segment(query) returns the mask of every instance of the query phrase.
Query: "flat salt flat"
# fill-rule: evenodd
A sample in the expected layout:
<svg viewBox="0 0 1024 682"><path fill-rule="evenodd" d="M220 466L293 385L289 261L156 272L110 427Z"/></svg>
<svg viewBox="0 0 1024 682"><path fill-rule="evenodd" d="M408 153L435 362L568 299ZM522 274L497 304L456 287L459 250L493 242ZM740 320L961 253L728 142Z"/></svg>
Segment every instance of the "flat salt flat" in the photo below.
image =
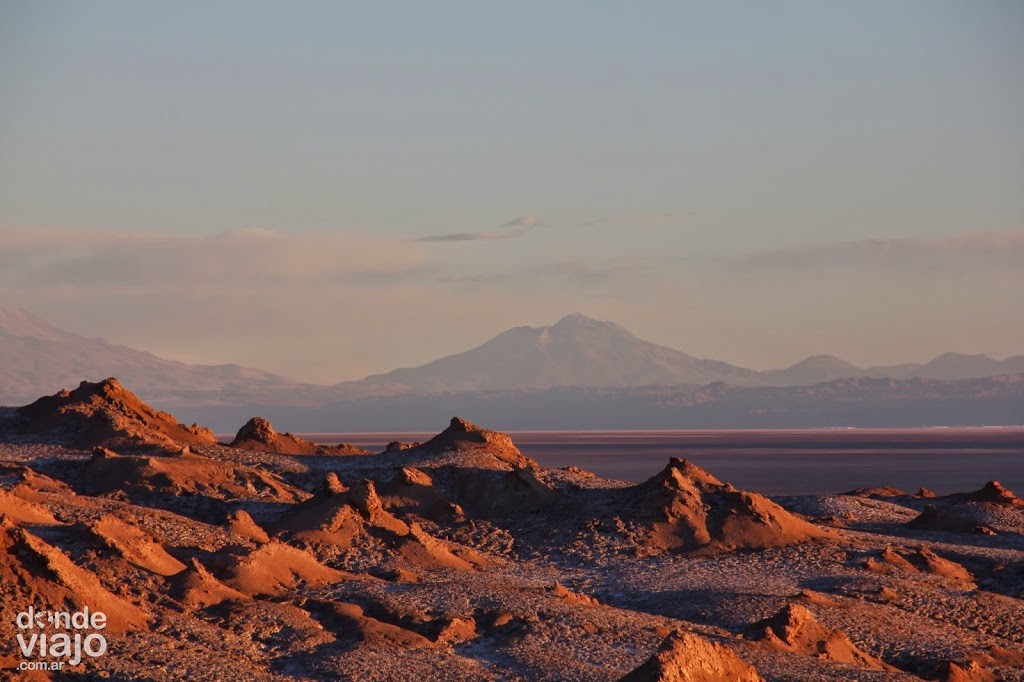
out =
<svg viewBox="0 0 1024 682"><path fill-rule="evenodd" d="M922 486L941 494L976 488L993 478L1013 490L1024 490L1024 427L987 427L975 428L877 429L614 431L538 431L509 433L522 452L547 467L579 466L606 478L639 482L658 472L670 456L682 456L737 486L773 495L828 494L863 487L890 486L913 492ZM434 434L422 432L329 433L303 434L312 441L325 443L348 442L373 450L382 450L389 441L422 442Z"/></svg>

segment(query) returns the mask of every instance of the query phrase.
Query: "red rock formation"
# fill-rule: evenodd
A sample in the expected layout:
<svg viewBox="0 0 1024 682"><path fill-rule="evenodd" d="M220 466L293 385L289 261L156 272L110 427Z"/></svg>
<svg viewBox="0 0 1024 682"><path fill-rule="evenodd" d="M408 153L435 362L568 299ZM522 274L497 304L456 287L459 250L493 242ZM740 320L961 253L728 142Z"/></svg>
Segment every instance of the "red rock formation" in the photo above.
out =
<svg viewBox="0 0 1024 682"><path fill-rule="evenodd" d="M224 584L248 596L278 595L300 582L311 585L325 584L339 581L351 576L344 572L324 566L309 552L278 542L270 542L250 551L236 552L220 560Z"/></svg>
<svg viewBox="0 0 1024 682"><path fill-rule="evenodd" d="M519 450L507 434L482 428L458 417L453 417L448 428L433 438L419 446L409 449L409 452L421 451L432 452L459 451L463 450L484 449L492 456L503 462L516 466L525 466L529 461Z"/></svg>
<svg viewBox="0 0 1024 682"><path fill-rule="evenodd" d="M65 554L39 537L23 529L13 527L9 524L0 524L0 617L4 623L14 623L15 611L32 604L38 610L64 611L71 607L80 611L86 607L92 610L106 613L108 633L143 628L149 616L143 610L105 588L94 573L77 565Z"/></svg>
<svg viewBox="0 0 1024 682"><path fill-rule="evenodd" d="M773 648L875 669L886 669L886 665L879 659L864 652L854 645L842 631L829 628L818 621L810 610L799 604L791 603L774 615L751 625L748 630L749 638L764 642Z"/></svg>
<svg viewBox="0 0 1024 682"><path fill-rule="evenodd" d="M178 423L172 415L154 409L125 388L113 377L98 383L83 382L73 391L64 390L52 396L46 396L16 411L22 422L20 428L30 433L47 435L58 442L75 447L155 447L163 449L178 449L185 445L209 445L217 442L212 432L195 424L188 426Z"/></svg>
<svg viewBox="0 0 1024 682"><path fill-rule="evenodd" d="M669 635L646 662L622 678L619 682L764 682L756 670L723 645L711 642L695 634L678 631Z"/></svg>
<svg viewBox="0 0 1024 682"><path fill-rule="evenodd" d="M702 551L720 551L741 548L760 548L790 545L809 540L833 537L831 533L800 519L758 493L742 491L722 482L701 468L683 459L672 458L668 466L658 474L645 482L622 491L639 511L634 517L644 531L638 547L644 553L654 553L665 550Z"/></svg>
<svg viewBox="0 0 1024 682"><path fill-rule="evenodd" d="M1020 499L1010 490L1006 488L996 480L987 482L980 490L964 495L964 499L975 500L973 501L988 502L1011 506L1024 506L1024 500Z"/></svg>
<svg viewBox="0 0 1024 682"><path fill-rule="evenodd" d="M233 535L251 540L258 543L266 543L270 541L270 537L264 529L258 525L248 513L243 510L237 510L228 517L227 524L228 532Z"/></svg>
<svg viewBox="0 0 1024 682"><path fill-rule="evenodd" d="M170 576L185 570L186 565L174 558L157 542L139 527L113 516L105 514L98 519L86 524L88 531L103 545L130 563L159 575Z"/></svg>
<svg viewBox="0 0 1024 682"><path fill-rule="evenodd" d="M5 516L15 524L57 524L57 520L45 506L26 499L12 492L0 489L0 515Z"/></svg>
<svg viewBox="0 0 1024 682"><path fill-rule="evenodd" d="M275 431L268 420L258 416L252 418L240 428L230 446L237 448L272 453L294 455L359 455L368 454L368 451L347 443L336 445L320 445L286 432L282 434Z"/></svg>
<svg viewBox="0 0 1024 682"><path fill-rule="evenodd" d="M292 502L305 498L308 494L287 484L276 475L253 467L209 458L186 452L178 455L155 457L123 456L105 448L96 448L82 472L81 482L104 491L117 491L160 492L177 495L186 494L200 494L218 497L239 497Z"/></svg>
<svg viewBox="0 0 1024 682"><path fill-rule="evenodd" d="M246 595L224 584L215 578L198 560L193 558L187 568L174 577L170 591L172 596L187 610L201 609L228 601L243 601L251 598Z"/></svg>

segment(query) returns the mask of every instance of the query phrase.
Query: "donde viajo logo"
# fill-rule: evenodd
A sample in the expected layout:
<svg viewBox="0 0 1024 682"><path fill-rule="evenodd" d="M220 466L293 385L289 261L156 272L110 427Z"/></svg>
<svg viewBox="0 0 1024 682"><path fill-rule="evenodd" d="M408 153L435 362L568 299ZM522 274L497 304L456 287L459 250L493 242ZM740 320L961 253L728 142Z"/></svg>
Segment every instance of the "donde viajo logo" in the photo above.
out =
<svg viewBox="0 0 1024 682"><path fill-rule="evenodd" d="M30 606L15 617L16 640L24 659L18 666L18 670L60 671L79 664L85 659L102 657L107 651L108 643L103 631L107 625L107 616L103 611L91 611L87 605L80 611L43 610Z"/></svg>

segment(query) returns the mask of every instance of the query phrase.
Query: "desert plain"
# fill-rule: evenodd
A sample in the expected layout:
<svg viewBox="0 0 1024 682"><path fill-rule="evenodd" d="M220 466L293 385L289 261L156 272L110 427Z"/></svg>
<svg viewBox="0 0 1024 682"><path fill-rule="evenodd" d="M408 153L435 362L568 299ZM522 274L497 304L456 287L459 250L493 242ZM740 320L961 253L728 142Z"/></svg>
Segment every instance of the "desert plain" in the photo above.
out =
<svg viewBox="0 0 1024 682"><path fill-rule="evenodd" d="M424 442L391 442L381 453L346 444L317 444L253 417L230 442L146 405L116 379L82 385L0 413L0 676L21 679L210 680L958 680L1024 680L1024 501L997 481L951 493L881 487L773 498L734 486L679 454L641 483L606 479L576 466L546 467L524 455L509 436L455 417ZM31 607L35 612L103 612L104 652L75 662L20 644L34 628L18 617ZM39 666L64 661L59 671Z"/></svg>

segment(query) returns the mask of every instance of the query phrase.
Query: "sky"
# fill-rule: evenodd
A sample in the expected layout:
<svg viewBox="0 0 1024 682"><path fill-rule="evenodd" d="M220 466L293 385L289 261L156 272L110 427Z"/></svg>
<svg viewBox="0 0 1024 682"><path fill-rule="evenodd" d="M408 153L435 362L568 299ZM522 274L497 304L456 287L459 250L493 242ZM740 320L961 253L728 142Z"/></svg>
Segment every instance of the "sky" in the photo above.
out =
<svg viewBox="0 0 1024 682"><path fill-rule="evenodd" d="M622 2L198 2L155 3L0 0L0 305L24 308L64 328L192 363L237 362L308 381L331 382L421 363L477 345L511 326L550 324L572 311L617 322L646 340L756 369L786 366L812 354L829 353L862 365L923 361L947 351L1005 356L1024 352L1024 3L1014 0Z"/></svg>

